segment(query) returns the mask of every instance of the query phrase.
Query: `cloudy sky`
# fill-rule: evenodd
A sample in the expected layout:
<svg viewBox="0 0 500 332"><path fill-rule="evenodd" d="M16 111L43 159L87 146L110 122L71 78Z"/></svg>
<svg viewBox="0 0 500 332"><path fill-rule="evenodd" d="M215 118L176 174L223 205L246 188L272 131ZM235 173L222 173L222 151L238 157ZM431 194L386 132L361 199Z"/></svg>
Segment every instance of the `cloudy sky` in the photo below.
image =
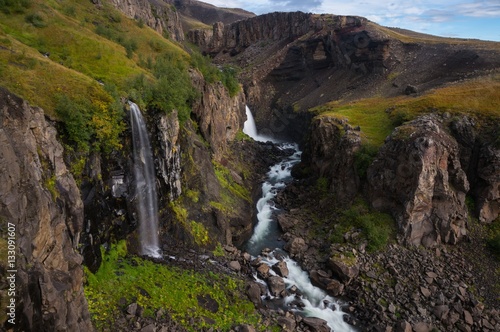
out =
<svg viewBox="0 0 500 332"><path fill-rule="evenodd" d="M377 0L234 0L200 0L221 7L241 8L259 14L277 11L298 11L320 13L328 13L342 15L354 15L363 16L375 22L385 26L404 28L431 34L449 37L472 38L500 41L500 0L390 0L386 2Z"/></svg>

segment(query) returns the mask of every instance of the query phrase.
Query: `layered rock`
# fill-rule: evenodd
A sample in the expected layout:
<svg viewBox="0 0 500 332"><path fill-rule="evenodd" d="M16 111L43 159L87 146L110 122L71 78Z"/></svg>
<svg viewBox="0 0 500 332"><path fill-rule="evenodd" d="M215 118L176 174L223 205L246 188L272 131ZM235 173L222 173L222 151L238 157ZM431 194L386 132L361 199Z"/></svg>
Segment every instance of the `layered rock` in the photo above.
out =
<svg viewBox="0 0 500 332"><path fill-rule="evenodd" d="M127 17L135 19L142 22L159 33L164 35L168 35L177 41L184 41L184 34L179 16L174 6L173 1L168 1L136 0L111 0L112 5L124 13Z"/></svg>
<svg viewBox="0 0 500 332"><path fill-rule="evenodd" d="M157 159L158 167L158 171L165 185L170 201L172 201L179 197L182 192L181 183L181 150L179 133L180 135L180 127L177 115L177 111L174 111L169 114L163 114L159 115L157 120L158 140L160 147L160 152Z"/></svg>
<svg viewBox="0 0 500 332"><path fill-rule="evenodd" d="M0 88L0 181L2 185L0 189L0 219L16 226L16 265L17 273L16 306L16 326L21 330L31 331L35 330L54 331L70 330L75 331L93 331L83 290L83 280L82 257L76 252L83 221L83 206L78 188L63 161L63 149L57 140L55 127L45 119L43 110L29 105L18 97Z"/></svg>
<svg viewBox="0 0 500 332"><path fill-rule="evenodd" d="M322 116L314 119L310 126L308 143L303 155L303 163L302 167L310 167L311 171L319 177L323 177L328 183L328 189L334 195L335 201L341 204L345 204L351 201L357 193L359 188L360 182L355 166L355 153L360 148L361 142L359 132L354 130L346 121L330 117Z"/></svg>
<svg viewBox="0 0 500 332"><path fill-rule="evenodd" d="M239 93L233 97L230 96L228 91L220 82L213 84L206 83L200 73L196 71L191 71L191 77L195 87L200 93L200 98L195 101L192 110L192 115L198 124L201 133L203 137L210 145L216 159L220 159L222 155L227 149L228 143L234 139L238 131L243 128L243 124L246 119L245 110L245 97L243 93Z"/></svg>
<svg viewBox="0 0 500 332"><path fill-rule="evenodd" d="M469 182L460 164L458 144L446 131L438 117L431 115L426 115L397 128L381 148L374 162L367 170L368 194L374 208L392 213L396 220L405 242L416 245L432 246L441 243L457 243L466 233L467 209L465 205L465 196L469 189Z"/></svg>

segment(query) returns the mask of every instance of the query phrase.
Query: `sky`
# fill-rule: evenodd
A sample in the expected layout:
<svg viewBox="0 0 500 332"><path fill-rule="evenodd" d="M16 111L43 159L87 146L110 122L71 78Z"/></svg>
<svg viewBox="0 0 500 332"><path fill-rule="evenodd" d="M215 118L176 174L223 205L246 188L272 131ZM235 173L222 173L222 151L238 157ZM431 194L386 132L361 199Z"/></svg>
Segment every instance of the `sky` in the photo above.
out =
<svg viewBox="0 0 500 332"><path fill-rule="evenodd" d="M359 0L215 0L200 0L220 7L241 8L258 14L262 14L277 11L299 11L323 14L350 15L363 16L374 22L384 26L397 27L430 34L447 37L467 38L500 41L500 0L407 0L403 1Z"/></svg>

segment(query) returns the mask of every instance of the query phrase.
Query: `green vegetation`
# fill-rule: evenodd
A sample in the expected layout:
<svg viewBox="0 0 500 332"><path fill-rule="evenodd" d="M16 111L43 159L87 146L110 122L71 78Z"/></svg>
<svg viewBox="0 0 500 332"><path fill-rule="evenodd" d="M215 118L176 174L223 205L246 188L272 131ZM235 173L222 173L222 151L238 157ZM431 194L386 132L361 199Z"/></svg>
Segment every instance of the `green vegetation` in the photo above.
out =
<svg viewBox="0 0 500 332"><path fill-rule="evenodd" d="M185 58L174 54L168 53L157 57L151 69L155 79L148 77L144 74L138 75L129 80L129 96L133 99L143 108L153 109L157 111L169 113L175 108L178 112L178 116L181 123L185 122L189 118L191 110L191 104L196 95L189 76L186 65Z"/></svg>
<svg viewBox="0 0 500 332"><path fill-rule="evenodd" d="M376 251L384 249L390 241L394 240L396 235L396 227L395 222L390 215L372 210L365 201L361 199L357 199L350 208L341 212L334 232L330 238L331 242L343 242L343 234L352 229L359 229L363 237L367 242L367 249L370 251Z"/></svg>
<svg viewBox="0 0 500 332"><path fill-rule="evenodd" d="M236 196L249 202L251 202L250 191L249 193L248 189L237 183L235 181L229 170L225 167L213 160L214 170L215 168L215 174L222 188L226 189L226 192L222 194L223 198L223 203L229 203L229 206L232 206L233 199L232 196Z"/></svg>
<svg viewBox="0 0 500 332"><path fill-rule="evenodd" d="M362 179L366 179L366 171L373 161L378 151L378 148L370 144L363 144L357 152L356 150L354 157L355 157L354 162L358 176Z"/></svg>
<svg viewBox="0 0 500 332"><path fill-rule="evenodd" d="M310 110L322 116L346 117L352 126L360 126L364 142L376 147L381 146L386 138L397 126L418 116L427 113L442 113L447 112L453 115L467 115L475 119L478 124L494 121L498 118L498 105L500 105L500 75L468 81L433 90L418 97L402 96L390 98L382 98L378 97L365 99L354 102L335 101L316 107Z"/></svg>
<svg viewBox="0 0 500 332"><path fill-rule="evenodd" d="M238 130L237 134L236 132L235 140L240 141L252 141L251 137L244 133L242 130Z"/></svg>
<svg viewBox="0 0 500 332"><path fill-rule="evenodd" d="M50 177L46 179L45 179L44 183L45 187L51 194L53 200L56 201L59 196L59 192L57 188L57 181L56 176L55 174Z"/></svg>
<svg viewBox="0 0 500 332"><path fill-rule="evenodd" d="M210 242L208 231L203 224L192 220L188 220L188 211L180 204L180 200L172 202L169 205L175 215L176 219L188 233L192 236L195 243L200 246L204 245L208 245Z"/></svg>
<svg viewBox="0 0 500 332"><path fill-rule="evenodd" d="M220 80L229 93L230 96L233 97L240 91L240 85L237 79L238 71L233 67L228 66L224 66L220 69L211 63L211 59L207 56L203 56L199 53L194 52L191 56L191 62L192 66L198 69L202 74L205 80L209 83L214 83Z"/></svg>
<svg viewBox="0 0 500 332"><path fill-rule="evenodd" d="M154 316L159 309L166 309L174 320L190 331L197 331L212 327L226 332L235 325L245 323L257 325L259 320L253 305L244 295L244 282L222 274L185 270L170 266L158 264L136 257L127 256L126 243L122 241L112 247L108 253L103 254L103 262L98 272L93 274L86 270L87 283L84 289L94 325L100 331L112 329L114 321L120 310L124 310L128 304L135 302L143 308L145 316Z"/></svg>

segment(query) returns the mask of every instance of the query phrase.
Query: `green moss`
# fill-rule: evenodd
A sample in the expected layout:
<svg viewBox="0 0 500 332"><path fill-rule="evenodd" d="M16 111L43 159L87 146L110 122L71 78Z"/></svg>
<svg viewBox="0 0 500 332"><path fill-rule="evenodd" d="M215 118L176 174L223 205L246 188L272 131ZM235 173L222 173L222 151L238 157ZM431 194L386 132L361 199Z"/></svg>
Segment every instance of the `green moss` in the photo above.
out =
<svg viewBox="0 0 500 332"><path fill-rule="evenodd" d="M213 255L216 257L221 257L225 256L225 251L220 242L218 242L214 250L213 251Z"/></svg>
<svg viewBox="0 0 500 332"><path fill-rule="evenodd" d="M235 140L240 141L252 141L251 137L246 134L241 130L238 130L235 137Z"/></svg>
<svg viewBox="0 0 500 332"><path fill-rule="evenodd" d="M210 272L206 273L182 269L170 266L157 264L137 257L129 257L125 255L124 242L120 242L117 246L113 246L109 252L103 255L103 262L98 272L93 274L86 270L87 282L84 289L93 323L97 329L101 331L113 329L114 320L118 315L118 311L126 309L120 305L121 299L125 299L126 305L135 302L144 308L144 315L151 317L160 309L167 310L171 317L190 331L196 331L211 328L227 331L234 325L245 323L256 325L260 322L252 303L244 295L244 283L229 276ZM209 308L205 307L202 299L211 299L217 304Z"/></svg>
<svg viewBox="0 0 500 332"><path fill-rule="evenodd" d="M245 200L251 203L250 193L248 189L239 184L234 181L233 177L228 169L215 161L213 161L214 168L216 176L218 180L222 187L223 188L230 192L228 194L226 191L226 196L230 194ZM228 200L224 203L230 203L235 201L230 197L226 197Z"/></svg>
<svg viewBox="0 0 500 332"><path fill-rule="evenodd" d="M54 175L53 175L45 180L44 183L45 188L50 192L53 200L56 201L60 194L59 195L59 191L57 188L57 181L55 173Z"/></svg>
<svg viewBox="0 0 500 332"><path fill-rule="evenodd" d="M374 251L383 250L389 242L394 240L396 235L396 227L395 222L390 215L372 210L365 201L361 199L357 199L350 208L342 211L338 221L337 227L335 228L330 240L334 242L343 242L343 236L349 229L359 229L363 237L367 242L367 249L370 251Z"/></svg>

